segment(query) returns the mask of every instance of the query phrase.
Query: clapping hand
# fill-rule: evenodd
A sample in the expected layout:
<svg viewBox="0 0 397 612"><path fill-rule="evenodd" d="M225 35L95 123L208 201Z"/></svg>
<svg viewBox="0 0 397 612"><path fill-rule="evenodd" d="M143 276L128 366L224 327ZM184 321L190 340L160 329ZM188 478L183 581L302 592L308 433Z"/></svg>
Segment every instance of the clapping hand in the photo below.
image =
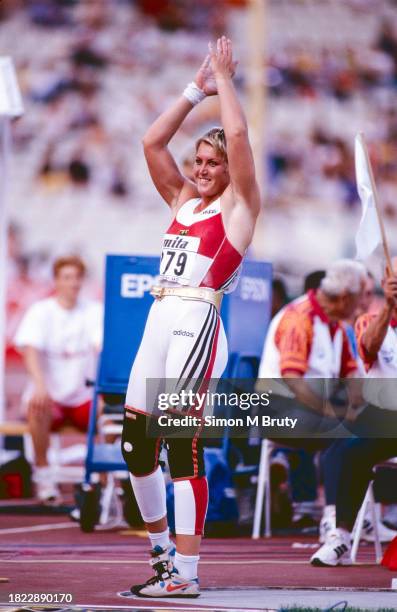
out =
<svg viewBox="0 0 397 612"><path fill-rule="evenodd" d="M231 41L224 36L217 40L217 47L215 52L212 43L209 43L209 53L204 60L194 79L198 87L203 90L207 96L215 95L219 92L217 90L216 75L223 73L231 78L234 76L236 68L238 62L232 60L232 52Z"/></svg>
<svg viewBox="0 0 397 612"><path fill-rule="evenodd" d="M215 76L223 76L228 78L232 78L235 72L237 62L233 61L232 44L231 40L223 36L217 39L216 48L215 50L211 42L209 45L210 55L210 66Z"/></svg>

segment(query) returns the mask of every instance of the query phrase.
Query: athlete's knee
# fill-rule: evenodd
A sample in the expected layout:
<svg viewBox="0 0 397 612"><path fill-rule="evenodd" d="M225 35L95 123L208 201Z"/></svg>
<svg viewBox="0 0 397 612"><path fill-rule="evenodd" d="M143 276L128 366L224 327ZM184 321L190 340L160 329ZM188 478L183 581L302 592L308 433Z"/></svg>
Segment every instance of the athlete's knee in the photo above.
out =
<svg viewBox="0 0 397 612"><path fill-rule="evenodd" d="M158 458L160 450L160 440L147 435L147 421L148 417L140 413L125 412L121 444L122 455L131 474L138 477L148 475L155 471L158 465Z"/></svg>

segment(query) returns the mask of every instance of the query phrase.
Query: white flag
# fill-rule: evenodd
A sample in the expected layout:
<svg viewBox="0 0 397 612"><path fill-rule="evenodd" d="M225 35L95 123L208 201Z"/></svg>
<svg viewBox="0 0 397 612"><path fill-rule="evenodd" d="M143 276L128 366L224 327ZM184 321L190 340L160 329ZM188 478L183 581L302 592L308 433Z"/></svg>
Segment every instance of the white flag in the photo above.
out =
<svg viewBox="0 0 397 612"><path fill-rule="evenodd" d="M366 260L375 250L381 241L381 232L375 202L375 197L366 155L363 146L363 142L361 136L357 135L355 139L355 166L357 187L362 206L362 215L356 237L356 259Z"/></svg>
<svg viewBox="0 0 397 612"><path fill-rule="evenodd" d="M17 117L21 116L23 113L23 105L21 96L13 63L11 58L7 56L0 56L0 116Z"/></svg>

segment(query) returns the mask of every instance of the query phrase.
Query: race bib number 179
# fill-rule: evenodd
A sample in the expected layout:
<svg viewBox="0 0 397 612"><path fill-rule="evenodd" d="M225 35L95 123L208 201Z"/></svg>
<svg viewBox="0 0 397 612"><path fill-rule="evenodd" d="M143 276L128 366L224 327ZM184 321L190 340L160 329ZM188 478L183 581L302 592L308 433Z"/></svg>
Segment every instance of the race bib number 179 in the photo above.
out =
<svg viewBox="0 0 397 612"><path fill-rule="evenodd" d="M176 282L180 284L189 284L194 268L200 241L200 237L179 236L167 234L164 237L160 266L160 274L162 278L172 282Z"/></svg>

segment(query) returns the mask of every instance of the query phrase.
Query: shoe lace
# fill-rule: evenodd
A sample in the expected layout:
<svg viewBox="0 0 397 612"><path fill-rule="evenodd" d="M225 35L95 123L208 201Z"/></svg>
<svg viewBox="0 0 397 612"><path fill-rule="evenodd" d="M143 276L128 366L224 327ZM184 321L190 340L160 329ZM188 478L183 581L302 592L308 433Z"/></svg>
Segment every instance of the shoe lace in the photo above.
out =
<svg viewBox="0 0 397 612"><path fill-rule="evenodd" d="M151 552L151 558L150 563L155 573L155 575L147 581L147 584L154 584L160 581L164 580L164 578L170 578L169 563L169 559L164 557L167 553L167 558L168 556L167 551L162 549L157 550L153 549Z"/></svg>
<svg viewBox="0 0 397 612"><path fill-rule="evenodd" d="M150 578L146 581L146 585L154 585L162 581L162 579L161 575L157 574L156 574Z"/></svg>

